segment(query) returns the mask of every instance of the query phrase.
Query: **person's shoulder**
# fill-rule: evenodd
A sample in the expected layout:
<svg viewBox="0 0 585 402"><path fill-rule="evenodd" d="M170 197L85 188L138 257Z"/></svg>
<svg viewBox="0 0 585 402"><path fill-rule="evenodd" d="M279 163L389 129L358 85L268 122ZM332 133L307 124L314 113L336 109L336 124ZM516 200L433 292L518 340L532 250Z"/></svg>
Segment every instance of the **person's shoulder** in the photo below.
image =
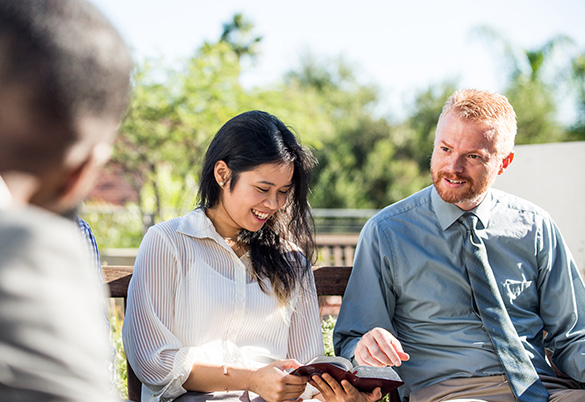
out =
<svg viewBox="0 0 585 402"><path fill-rule="evenodd" d="M550 216L548 212L534 203L530 201L520 197L498 189L490 189L495 206L505 210L517 212L517 213L530 214L548 219Z"/></svg>
<svg viewBox="0 0 585 402"><path fill-rule="evenodd" d="M149 232L154 231L166 233L174 233L182 227L190 225L191 222L197 221L200 214L199 210L198 209L191 211L184 215L180 216L164 221L155 224L147 229Z"/></svg>
<svg viewBox="0 0 585 402"><path fill-rule="evenodd" d="M162 238L173 243L182 241L187 237L191 239L208 238L214 237L215 229L212 223L206 215L203 209L198 208L181 216L173 218L169 220L158 223L148 228L145 238Z"/></svg>
<svg viewBox="0 0 585 402"><path fill-rule="evenodd" d="M429 186L405 198L382 209L371 218L368 223L371 225L386 224L394 219L401 217L408 219L409 215L413 214L415 215L419 213L421 209L429 210L431 203L431 194L432 186Z"/></svg>
<svg viewBox="0 0 585 402"><path fill-rule="evenodd" d="M82 249L79 228L75 221L35 207L25 207L0 213L0 256L3 269L23 275L31 274L37 278L45 277L50 278L58 277L62 278L71 275L76 278L82 270L78 268L87 262Z"/></svg>
<svg viewBox="0 0 585 402"><path fill-rule="evenodd" d="M54 213L38 207L30 205L20 207L16 207L8 209L0 210L0 218L4 224L20 224L24 225L39 220L43 222L47 221L60 222L68 222L72 223L73 221L63 217Z"/></svg>
<svg viewBox="0 0 585 402"><path fill-rule="evenodd" d="M179 216L181 217L176 217L165 221L159 222L153 225L148 228L148 231L162 231L160 232L175 231L179 227L181 223L184 218L184 216Z"/></svg>
<svg viewBox="0 0 585 402"><path fill-rule="evenodd" d="M49 240L53 239L58 240L63 240L63 236L75 236L76 232L76 222L40 208L32 206L21 207L8 210L0 211L0 225L1 237L3 241L10 240L15 237L24 238L37 238Z"/></svg>

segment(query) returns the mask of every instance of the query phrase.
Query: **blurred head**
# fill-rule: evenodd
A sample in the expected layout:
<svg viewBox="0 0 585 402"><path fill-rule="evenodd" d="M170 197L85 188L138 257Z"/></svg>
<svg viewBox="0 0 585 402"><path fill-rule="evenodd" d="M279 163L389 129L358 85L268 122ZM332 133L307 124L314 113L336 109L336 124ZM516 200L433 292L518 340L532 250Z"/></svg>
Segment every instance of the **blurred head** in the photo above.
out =
<svg viewBox="0 0 585 402"><path fill-rule="evenodd" d="M117 128L128 104L132 63L128 49L115 29L93 5L83 0L1 0L0 5L0 175L18 172L38 179L39 187L31 196L32 203L60 212L72 207L86 195L97 169L108 159Z"/></svg>
<svg viewBox="0 0 585 402"><path fill-rule="evenodd" d="M465 210L473 209L481 202L498 175L502 173L514 159L513 148L516 131L516 116L512 107L504 96L487 92L467 89L456 92L447 100L437 126L434 148L431 161L431 174L435 188L444 201L455 204Z"/></svg>

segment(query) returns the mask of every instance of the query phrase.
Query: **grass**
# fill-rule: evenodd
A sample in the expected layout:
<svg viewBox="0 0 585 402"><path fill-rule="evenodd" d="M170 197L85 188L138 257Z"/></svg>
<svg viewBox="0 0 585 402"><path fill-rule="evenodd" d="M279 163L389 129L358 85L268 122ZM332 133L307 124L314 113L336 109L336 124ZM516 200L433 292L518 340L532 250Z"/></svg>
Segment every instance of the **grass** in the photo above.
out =
<svg viewBox="0 0 585 402"><path fill-rule="evenodd" d="M332 336L333 330L337 319L333 316L329 316L321 320L321 325L322 333L325 349L325 356L334 356L334 349L333 345Z"/></svg>
<svg viewBox="0 0 585 402"><path fill-rule="evenodd" d="M114 361L115 379L115 386L119 394L122 399L128 399L127 376L126 356L123 348L122 335L123 313L122 308L115 303L111 303L110 312L110 328L111 342L116 352Z"/></svg>

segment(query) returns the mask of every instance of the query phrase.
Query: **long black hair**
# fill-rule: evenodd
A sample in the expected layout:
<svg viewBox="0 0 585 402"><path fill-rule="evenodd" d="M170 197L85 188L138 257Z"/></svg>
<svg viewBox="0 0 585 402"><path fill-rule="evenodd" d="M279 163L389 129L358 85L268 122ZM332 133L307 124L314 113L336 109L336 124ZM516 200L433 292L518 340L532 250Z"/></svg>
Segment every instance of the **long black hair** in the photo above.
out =
<svg viewBox="0 0 585 402"><path fill-rule="evenodd" d="M292 186L284 206L270 218L259 231L253 232L243 229L238 236L238 241L247 245L250 249L253 273L264 293L269 291L263 283L263 279L269 280L277 298L285 304L303 276L309 272L315 256L315 244L312 232L314 224L308 200L311 172L316 162L309 150L300 145L294 135L277 117L262 111L249 111L236 116L223 125L211 142L205 156L200 182L199 193L200 207L213 208L220 202L221 189L214 176L214 167L219 160L224 161L231 171L229 186L233 190L239 178L240 173L252 170L263 164L283 164L292 163L294 167ZM291 243L297 246L301 252L291 249Z"/></svg>

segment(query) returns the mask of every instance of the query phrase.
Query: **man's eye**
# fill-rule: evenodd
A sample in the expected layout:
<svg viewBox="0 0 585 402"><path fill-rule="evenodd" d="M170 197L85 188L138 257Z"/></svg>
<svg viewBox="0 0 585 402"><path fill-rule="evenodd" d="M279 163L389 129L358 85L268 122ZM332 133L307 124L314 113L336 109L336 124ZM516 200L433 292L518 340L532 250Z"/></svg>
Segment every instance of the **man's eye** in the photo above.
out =
<svg viewBox="0 0 585 402"><path fill-rule="evenodd" d="M447 147L441 147L441 150L445 152L448 152L449 150L449 148Z"/></svg>
<svg viewBox="0 0 585 402"><path fill-rule="evenodd" d="M472 159L478 159L481 157L478 155L472 154L468 156Z"/></svg>

